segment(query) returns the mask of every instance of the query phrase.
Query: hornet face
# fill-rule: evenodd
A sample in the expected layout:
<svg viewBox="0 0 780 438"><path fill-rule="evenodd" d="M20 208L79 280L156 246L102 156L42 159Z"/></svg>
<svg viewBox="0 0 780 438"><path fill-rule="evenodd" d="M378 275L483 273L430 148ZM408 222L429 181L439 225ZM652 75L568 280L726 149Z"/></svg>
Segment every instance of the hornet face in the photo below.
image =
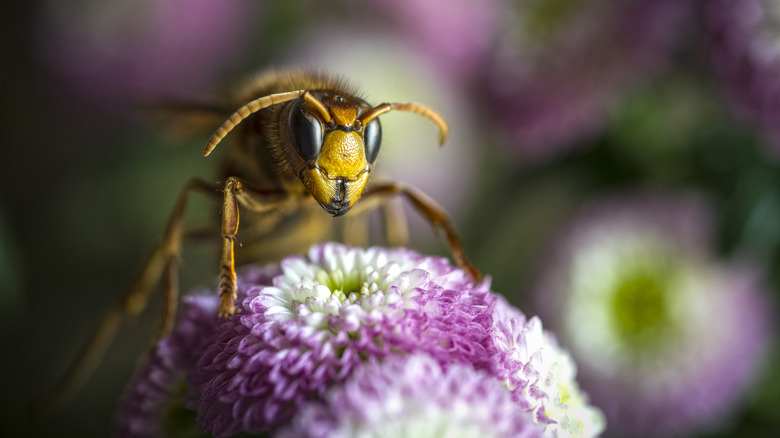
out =
<svg viewBox="0 0 780 438"><path fill-rule="evenodd" d="M426 106L414 103L384 103L372 108L363 100L343 90L316 90L310 91L302 89L267 95L251 101L238 109L212 135L203 151L203 156L208 156L226 135L238 124L252 114L275 105L286 103L284 112L279 113L279 118L273 126L279 126L278 135L282 138L273 140L272 146L288 171L298 177L306 189L326 211L335 216L343 215L351 209L362 195L381 144L381 127L377 117L393 110L404 111L422 115L436 124L440 131L439 143L443 144L447 137L449 130L445 121L437 112Z"/></svg>
<svg viewBox="0 0 780 438"><path fill-rule="evenodd" d="M289 133L292 142L303 163L298 169L297 175L306 189L325 210L334 216L341 216L350 210L359 199L366 185L381 142L381 128L378 119L372 118L365 127L359 117L365 108L358 99L335 96L323 96L322 101L325 105L321 108L306 99L298 99L292 106L289 116Z"/></svg>

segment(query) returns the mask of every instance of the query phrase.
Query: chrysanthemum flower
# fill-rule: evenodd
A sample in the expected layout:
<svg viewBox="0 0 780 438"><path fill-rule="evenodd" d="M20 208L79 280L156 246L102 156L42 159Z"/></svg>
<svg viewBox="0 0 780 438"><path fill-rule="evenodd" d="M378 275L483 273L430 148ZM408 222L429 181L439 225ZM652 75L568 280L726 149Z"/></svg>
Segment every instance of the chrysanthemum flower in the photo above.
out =
<svg viewBox="0 0 780 438"><path fill-rule="evenodd" d="M493 418L497 437L513 431L543 431L546 436L566 435L594 436L601 429L582 427L592 421L593 408L581 409L585 399L573 381L575 369L547 334L543 334L538 319L526 324L525 317L489 290L488 280L476 285L466 273L438 257L425 257L406 249L352 248L335 243L313 246L306 257L290 256L274 267L250 269L239 275L239 310L232 320L222 322L215 314L216 296L189 298L173 336L162 341L150 363L142 367L124 402L119 430L156 430L160 410L166 408L186 374L186 389L182 406L195 411L196 422L203 431L219 437L240 433L274 433L289 426L314 432L318 426L300 423L300 418L318 417L322 410L334 409L329 403L336 397L352 397L354 389L340 389L377 375L376 392L383 388L388 375L401 370L425 370L444 379L445 383L428 382L430 391L452 391L452 397L473 390L496 402L495 412L474 413L473 425L482 418ZM452 400L443 405L441 396L424 402L432 409L450 407L464 410L474 399ZM366 413L339 404L335 409L346 410L340 420L352 425ZM420 379L412 373L408 382L399 379L397 391ZM512 401L517 419L507 417L506 399ZM446 383L463 380L465 387L448 387ZM495 395L496 387L504 388L505 396ZM333 428L353 427L329 423ZM496 384L484 383L489 376ZM397 407L404 412L414 407ZM408 359L419 355L428 359Z"/></svg>
<svg viewBox="0 0 780 438"><path fill-rule="evenodd" d="M458 362L488 369L493 346L489 332L492 308L485 298L487 290L484 285L476 288L464 272L449 265L444 259L420 256L408 250L354 250L338 245L314 246L307 257L289 257L281 263L282 274L274 278L272 284L257 284L249 290L240 313L203 354L197 366L190 374L190 396L185 406L197 410L198 423L206 432L225 437L241 431L256 433L282 425L308 400L324 397L329 386L344 381L358 366L396 354L425 352L443 363Z"/></svg>
<svg viewBox="0 0 780 438"><path fill-rule="evenodd" d="M755 124L765 132L773 144L780 150L780 82L776 79L780 74L780 5L774 0L713 0L706 3L706 20L711 38L711 51L714 64L726 87L728 96L734 104L736 112L744 119Z"/></svg>
<svg viewBox="0 0 780 438"><path fill-rule="evenodd" d="M488 105L497 121L504 126L516 153L528 160L546 158L582 139L591 135L605 123L610 108L621 93L664 64L673 46L678 21L687 4L676 0L634 0L617 2L612 0L565 1L547 0L527 0L507 4L496 27L496 46L491 60L483 64L484 84Z"/></svg>
<svg viewBox="0 0 780 438"><path fill-rule="evenodd" d="M472 367L458 364L443 368L441 364L426 355L412 355L406 358L394 357L379 365L374 364L360 369L342 385L328 393L324 402L308 405L294 420L293 426L279 435L283 437L294 438L399 437L452 437L517 438L543 436L543 425L534 422L530 411L520 411L511 394L495 377Z"/></svg>
<svg viewBox="0 0 780 438"><path fill-rule="evenodd" d="M186 427L186 416L182 415L184 410L181 406L181 399L186 388L186 374L197 362L204 349L214 342L220 326L226 323L215 317L219 304L217 296L210 291L203 291L183 297L177 323L171 335L159 341L154 350L149 356L145 356L139 365L134 378L123 397L116 423L115 436L125 438L167 436L166 432ZM274 275L278 274L278 269L271 267L263 269L252 268L244 271L242 277L248 284L269 282ZM244 284L239 284L239 296L246 296L246 288Z"/></svg>
<svg viewBox="0 0 780 438"><path fill-rule="evenodd" d="M716 263L706 251L707 216L698 202L692 199L668 199L636 195L630 200L620 200L596 207L574 222L559 244L554 257L548 261L545 278L538 292L547 307L547 322L557 322L559 336L577 361L581 374L580 380L597 405L605 411L611 431L624 436L666 436L692 433L716 424L730 413L751 382L767 344L769 321L760 284L754 272Z"/></svg>
<svg viewBox="0 0 780 438"><path fill-rule="evenodd" d="M605 425L604 417L600 410L588 404L588 400L576 381L577 368L571 356L559 347L554 336L543 329L541 321L538 317L528 318L501 298L496 306L494 336L499 353L500 375L506 387L511 390L516 400L524 405L524 408L533 413L535 422L546 426L545 436L574 437L594 437L603 432Z"/></svg>

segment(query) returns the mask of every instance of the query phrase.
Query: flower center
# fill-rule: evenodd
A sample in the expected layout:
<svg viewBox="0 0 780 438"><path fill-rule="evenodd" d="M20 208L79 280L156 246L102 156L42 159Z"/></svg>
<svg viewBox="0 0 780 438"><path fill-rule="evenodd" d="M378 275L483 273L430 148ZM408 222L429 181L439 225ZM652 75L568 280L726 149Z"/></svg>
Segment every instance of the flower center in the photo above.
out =
<svg viewBox="0 0 780 438"><path fill-rule="evenodd" d="M345 273L342 269L338 268L331 271L327 271L323 269L318 270L315 275L316 281L329 289L333 295L343 302L348 301L353 303L363 297L369 296L379 290L380 288L375 279L376 275L370 275L376 271L370 270L365 270L361 271L355 270Z"/></svg>
<svg viewBox="0 0 780 438"><path fill-rule="evenodd" d="M611 301L614 327L619 336L626 344L640 347L649 342L658 341L660 332L669 326L670 319L667 293L672 272L660 266L643 266L630 268L618 278L611 292Z"/></svg>

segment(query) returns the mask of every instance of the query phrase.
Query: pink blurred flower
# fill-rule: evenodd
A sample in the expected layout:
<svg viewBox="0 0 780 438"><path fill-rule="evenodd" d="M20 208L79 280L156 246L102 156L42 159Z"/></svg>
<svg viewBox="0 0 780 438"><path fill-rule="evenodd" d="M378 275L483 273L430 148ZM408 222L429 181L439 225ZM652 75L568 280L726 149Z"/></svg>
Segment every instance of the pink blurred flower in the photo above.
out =
<svg viewBox="0 0 780 438"><path fill-rule="evenodd" d="M759 0L712 0L707 2L706 21L710 36L710 51L714 65L726 89L726 93L733 104L734 109L741 118L759 127L768 138L778 154L780 151L780 18L780 7L775 1Z"/></svg>
<svg viewBox="0 0 780 438"><path fill-rule="evenodd" d="M256 7L253 3L237 0L216 2L205 0L175 0L169 1L138 0L130 2L92 2L82 1L63 3L51 0L41 7L37 26L39 55L48 66L77 90L90 98L99 100L135 97L140 93L157 95L172 90L184 90L201 85L210 79L244 47L242 43L248 34L251 16Z"/></svg>
<svg viewBox="0 0 780 438"><path fill-rule="evenodd" d="M486 104L499 124L504 127L510 144L516 154L531 161L547 158L592 135L604 125L610 109L620 95L632 85L660 68L668 58L677 36L677 25L687 4L676 0L636 0L617 2L610 0L593 0L574 2L543 0L527 0L509 4L502 15L496 34L496 46L489 62L482 66L482 86L486 95Z"/></svg>

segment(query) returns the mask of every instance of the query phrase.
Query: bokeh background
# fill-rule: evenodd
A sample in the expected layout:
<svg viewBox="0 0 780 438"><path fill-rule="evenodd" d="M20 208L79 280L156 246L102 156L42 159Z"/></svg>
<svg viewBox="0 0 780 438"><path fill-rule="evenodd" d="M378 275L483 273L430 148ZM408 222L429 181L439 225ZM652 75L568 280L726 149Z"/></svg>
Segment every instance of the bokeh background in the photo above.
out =
<svg viewBox="0 0 780 438"><path fill-rule="evenodd" d="M418 101L438 109L451 124L452 138L441 150L436 147L434 128L423 119L402 113L382 116L384 140L378 171L417 186L450 210L473 262L492 278L493 288L530 315L540 302L539 275L554 268L548 254L581 209L615 197L628 200L650 192L673 199L682 194L706 201L708 214L690 229L711 231L705 257L723 265L737 259L762 278L761 298L766 315L777 314L780 267L780 6L775 0L582 0L517 0L350 1L145 0L118 2L44 0L0 3L0 157L0 325L3 349L0 433L4 436L107 436L120 395L153 331L160 303L153 301L143 316L126 324L95 374L69 406L35 424L24 415L27 401L56 383L109 306L132 279L161 234L177 194L191 176L212 180L217 160L200 156L208 131L186 135L150 116L142 104L158 98L203 99L223 93L234 81L268 68L309 67L342 74L360 87L370 102ZM770 332L748 384L723 412L726 420L677 432L684 436L730 437L767 436L780 427L780 356ZM182 288L216 281L215 247L206 244L185 246ZM413 249L446 255L448 250L412 212ZM220 207L198 199L191 204L189 221L215 216ZM715 328L723 315L709 315ZM544 325L556 328L555 315Z"/></svg>

